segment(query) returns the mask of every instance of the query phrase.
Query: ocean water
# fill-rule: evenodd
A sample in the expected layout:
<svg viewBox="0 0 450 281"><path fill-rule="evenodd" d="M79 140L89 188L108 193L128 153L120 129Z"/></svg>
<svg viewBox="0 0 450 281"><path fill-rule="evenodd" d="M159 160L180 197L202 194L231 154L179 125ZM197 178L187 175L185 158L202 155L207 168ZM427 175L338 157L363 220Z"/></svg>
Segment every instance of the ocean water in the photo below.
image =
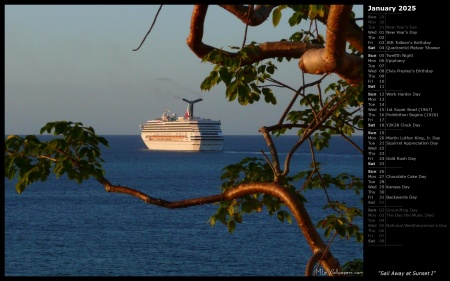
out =
<svg viewBox="0 0 450 281"><path fill-rule="evenodd" d="M5 276L303 276L311 251L295 221L291 224L281 222L274 216L270 216L266 210L243 216L243 224L238 224L234 233L230 234L225 226L219 222L212 228L208 222L209 217L215 213L216 205L208 205L179 209L167 209L147 204L132 196L105 192L104 187L94 180L90 180L80 185L70 181L65 176L57 180L53 177L45 182L34 183L22 194L17 194L14 187L16 182L5 179L5 231L4 240ZM102 149L107 179L112 183L135 188L155 197L171 201L193 198L220 193L222 168L230 164L237 163L245 157L262 157L261 150L269 154L262 136L225 136L224 151L216 152L166 152L148 151L139 136L105 136L111 147ZM363 177L363 155L340 138L333 138L329 149L316 155L319 162L323 162L322 173L336 174L346 172ZM363 258L363 245L352 240L336 239L330 249L343 265L348 260ZM309 202L305 204L314 222L325 216L322 207L325 202L323 191L308 191L305 195ZM307 147L300 149L293 158L291 172L305 169L312 162ZM362 195L356 195L352 192L343 193L331 187L330 195L351 205L360 207ZM296 136L284 136L276 140L281 159L285 158L288 150L296 140ZM355 136L354 141L362 146L363 136ZM356 223L362 226L362 219Z"/></svg>

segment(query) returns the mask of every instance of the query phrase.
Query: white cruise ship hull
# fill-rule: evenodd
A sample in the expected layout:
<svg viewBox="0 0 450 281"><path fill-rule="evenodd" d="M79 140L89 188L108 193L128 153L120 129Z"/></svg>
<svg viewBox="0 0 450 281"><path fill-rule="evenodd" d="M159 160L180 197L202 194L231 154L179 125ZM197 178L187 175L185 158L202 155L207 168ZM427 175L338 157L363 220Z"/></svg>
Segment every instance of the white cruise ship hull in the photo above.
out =
<svg viewBox="0 0 450 281"><path fill-rule="evenodd" d="M220 126L220 121L214 121L207 119L202 119L194 121L179 121L181 120L166 122L151 120L141 126L141 137L148 149L153 150L182 151L220 151L223 147L223 140L224 140Z"/></svg>
<svg viewBox="0 0 450 281"><path fill-rule="evenodd" d="M193 141L189 140L179 141L152 141L145 138L149 135L142 134L142 137L146 146L151 150L156 150L179 151L221 151L223 147L223 142L213 141Z"/></svg>

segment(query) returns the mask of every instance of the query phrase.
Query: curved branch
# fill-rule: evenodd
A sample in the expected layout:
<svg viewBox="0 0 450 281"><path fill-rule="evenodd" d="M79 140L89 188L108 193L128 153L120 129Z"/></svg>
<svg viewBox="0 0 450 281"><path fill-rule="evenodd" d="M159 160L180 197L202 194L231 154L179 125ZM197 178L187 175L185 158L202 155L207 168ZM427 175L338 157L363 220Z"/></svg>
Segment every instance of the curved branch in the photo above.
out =
<svg viewBox="0 0 450 281"><path fill-rule="evenodd" d="M305 271L305 276L313 276L314 267L317 262L322 258L323 252L319 250L317 251L315 251L309 260L308 260Z"/></svg>
<svg viewBox="0 0 450 281"><path fill-rule="evenodd" d="M348 28L346 38L348 43L350 43L359 53L364 53L364 38L362 29L356 24L355 19L351 19ZM256 5L254 10L255 12L250 19L251 20L247 23L251 26L257 26L265 22L269 17L273 9L280 5ZM246 23L247 13L247 7L244 5L218 5L223 8L229 12L234 15L244 23ZM328 18L317 15L316 17L321 23L326 24ZM330 5L326 5L329 10Z"/></svg>
<svg viewBox="0 0 450 281"><path fill-rule="evenodd" d="M351 44L358 52L363 54L364 52L364 34L362 29L356 24L355 20L351 20L350 23L348 30L347 37L347 42Z"/></svg>
<svg viewBox="0 0 450 281"><path fill-rule="evenodd" d="M235 188L216 195L172 202L151 197L142 192L127 187L112 185L106 178L102 178L98 181L105 186L106 192L116 192L135 196L147 203L168 208L183 208L191 206L207 204L223 201L233 200L251 194L261 193L270 195L277 198L282 201L291 212L295 218L300 229L313 252L325 252L327 247L315 227L300 198L293 192L275 182L271 183L260 183L242 184ZM322 262L322 266L330 273L341 270L339 263L330 252L328 253Z"/></svg>
<svg viewBox="0 0 450 281"><path fill-rule="evenodd" d="M345 53L346 46L347 30L351 23L349 23L352 5L331 5L327 23L327 30L326 35L327 41L325 48L306 51L300 59L299 64L300 69L307 73L316 74L331 73L335 73L351 85L357 85L363 81L363 58Z"/></svg>
<svg viewBox="0 0 450 281"><path fill-rule="evenodd" d="M171 209L191 207L192 206L208 204L226 200L226 199L223 193L218 195L204 197L192 199L178 201L172 202L152 197L140 191L127 187L118 185L114 185L110 183L107 179L103 178L98 180L104 186L106 191L109 192L120 193L134 196L140 199L146 203L154 205Z"/></svg>
<svg viewBox="0 0 450 281"><path fill-rule="evenodd" d="M364 53L364 34L362 28L356 24L356 19L350 19L346 37L347 42L351 44L359 53ZM322 24L327 25L327 20L328 20L327 16L324 16L316 15L316 19L322 23ZM331 6L332 5L325 5L328 9L329 10Z"/></svg>
<svg viewBox="0 0 450 281"><path fill-rule="evenodd" d="M327 246L326 250L325 251L320 257L317 262L318 262L318 264L317 269L321 264L321 262L324 258L329 252L329 249L333 241L337 235L338 233L335 231L333 236L328 245Z"/></svg>
<svg viewBox="0 0 450 281"><path fill-rule="evenodd" d="M323 57L329 67L333 69L339 69L341 62L342 64L341 58L347 53L345 52L346 46L346 36L352 9L353 5L331 5L327 25L326 38L325 51Z"/></svg>
<svg viewBox="0 0 450 281"><path fill-rule="evenodd" d="M286 57L299 58L306 52L312 49L323 48L323 46L319 44L310 44L295 42L282 41L278 42L268 42L258 45L258 54L252 53L248 54L249 58L241 62L242 66L248 65L269 58ZM201 59L213 50L218 50L218 49L202 42L203 37L204 23L208 7L208 5L195 5L194 8L191 19L190 33L186 41L191 50ZM238 58L238 52L229 52L221 50L231 58Z"/></svg>
<svg viewBox="0 0 450 281"><path fill-rule="evenodd" d="M306 51L300 59L298 64L301 70L303 70L305 73L314 74L335 73L350 84L354 86L358 84L363 81L362 71L363 59L357 56L349 54L343 54L339 64L336 68L333 62L329 63L322 58L327 54L325 47L320 49L313 49Z"/></svg>
<svg viewBox="0 0 450 281"><path fill-rule="evenodd" d="M301 58L299 66L305 73L320 74L334 72L349 83L353 85L359 84L362 80L362 59L356 56L348 54L342 55L346 58L337 61L335 56L330 52L337 43L340 47L342 39L347 41L361 53L364 53L363 44L363 34L361 29L356 24L354 20L350 21L348 16L352 6L342 5L330 5L330 19L320 18L319 20L324 23L331 22L327 31L327 45L332 46L324 51L322 45L283 41L277 42L267 42L259 45L260 50L259 55L252 54L250 58L242 62L242 66L254 63L265 59L281 57ZM203 27L208 5L194 5L191 21L190 33L187 39L187 44L194 53L202 60L205 55L218 48L202 43ZM269 18L271 12L277 5L258 5L250 15L247 5L218 5L234 15L246 24L253 26L259 25ZM309 56L314 57L316 54L329 60L326 67L321 64L315 65L315 60L307 57ZM161 9L163 5L160 5L151 27L138 47L132 51L137 51L142 46L154 25ZM229 52L225 52L231 57L237 57L237 53ZM307 52L307 50L321 49L321 52ZM346 17L339 17L342 15L346 15ZM302 57L307 54L306 58Z"/></svg>
<svg viewBox="0 0 450 281"><path fill-rule="evenodd" d="M283 57L300 58L299 65L300 69L307 73L314 74L335 73L350 84L356 85L363 81L363 59L357 56L345 53L345 49L348 27L351 26L350 21L350 16L352 5L331 5L327 25L327 41L326 48L319 44L308 44L297 42L282 41L278 42L266 42L258 45L258 52L249 54L248 59L241 61L241 66L252 64L261 61L265 59ZM195 5L191 18L190 33L186 41L191 50L201 59L209 53L217 48L203 43L204 23L208 7L208 5ZM232 58L237 58L238 53L222 51ZM239 10L245 6L239 6ZM248 14L247 8L245 14ZM236 6L232 6L236 10Z"/></svg>

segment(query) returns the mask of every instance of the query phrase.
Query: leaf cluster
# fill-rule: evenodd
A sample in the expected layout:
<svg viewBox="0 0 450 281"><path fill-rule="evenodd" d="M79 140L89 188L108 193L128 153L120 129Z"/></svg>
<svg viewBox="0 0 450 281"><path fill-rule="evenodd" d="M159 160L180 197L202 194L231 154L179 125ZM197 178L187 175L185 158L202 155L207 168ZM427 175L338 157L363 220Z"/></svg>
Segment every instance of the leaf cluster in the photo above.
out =
<svg viewBox="0 0 450 281"><path fill-rule="evenodd" d="M46 181L51 171L58 178L67 173L68 178L80 183L92 176L97 179L103 178L104 172L101 164L104 160L101 158L100 143L108 148L108 143L106 139L96 135L93 127L85 127L79 122L75 123L68 121L57 121L48 123L40 129L40 134L53 132L54 137L47 141L41 141L34 135L28 135L24 137L13 135L8 136L5 142L5 177L11 180L17 176L18 180L15 190L19 193L23 192L27 186L37 181Z"/></svg>
<svg viewBox="0 0 450 281"><path fill-rule="evenodd" d="M355 237L356 242L362 242L363 238L363 234L360 231L359 226L353 223L357 217L362 217L362 211L360 208L350 207L344 202L328 200L323 209L330 209L334 211L334 213L319 221L316 226L325 229L324 236L328 237L335 231L339 234L341 238L346 238ZM347 173L341 173L335 176L319 173L321 164L318 161L311 164L312 169L307 171L300 172L292 177L296 181L304 179L303 190L305 191L315 189L324 189L325 191L333 187L342 190L353 190L358 196L363 188L363 183L361 178L355 176Z"/></svg>
<svg viewBox="0 0 450 281"><path fill-rule="evenodd" d="M232 57L227 53L220 50L215 50L211 52L203 58L203 62L207 61L216 64L209 76L205 78L201 84L201 89L208 91L213 87L221 82L225 83L226 89L226 98L230 101L237 99L241 105L253 104L255 101L259 101L262 94L266 103L277 104L276 99L271 89L260 85L272 76L277 68L271 61L264 63L258 63L242 66L240 61L247 60L253 54L257 55L259 51L259 46L253 43L245 47L238 51L237 56Z"/></svg>
<svg viewBox="0 0 450 281"><path fill-rule="evenodd" d="M275 27L279 24L282 16L282 9L290 8L293 12L291 16L289 17L288 22L291 26L299 25L303 21L310 19L311 20L318 19L324 19L328 14L328 8L324 5L280 5L272 12L272 22Z"/></svg>
<svg viewBox="0 0 450 281"><path fill-rule="evenodd" d="M364 123L362 108L363 104L363 92L362 85L355 87L342 80L338 80L337 82L329 84L325 89L325 94L309 93L301 96L299 103L301 109L291 110L287 115L286 120L294 124L310 124L310 127L304 127L299 129L298 134L300 136L312 126L320 122L322 123L317 128L317 133L314 134L314 143L323 142L327 148L328 146L326 143L329 139L331 135L342 134L350 136L357 130L363 129ZM316 145L318 150L322 145Z"/></svg>
<svg viewBox="0 0 450 281"><path fill-rule="evenodd" d="M217 213L210 217L209 222L213 227L218 220L227 226L230 233L234 232L237 223L242 223L242 215L254 212L261 212L265 206L270 216L276 214L278 219L282 222L287 221L292 224L291 214L283 209L284 204L277 198L267 194L253 194L246 195L237 199L229 201L223 201L218 203ZM246 183L261 182L273 182L273 172L269 164L262 159L254 157L247 157L237 163L226 166L223 170L224 172L221 178L224 181L222 185L222 190L225 191ZM285 183L284 186L292 190L295 188ZM304 198L299 196L302 200Z"/></svg>

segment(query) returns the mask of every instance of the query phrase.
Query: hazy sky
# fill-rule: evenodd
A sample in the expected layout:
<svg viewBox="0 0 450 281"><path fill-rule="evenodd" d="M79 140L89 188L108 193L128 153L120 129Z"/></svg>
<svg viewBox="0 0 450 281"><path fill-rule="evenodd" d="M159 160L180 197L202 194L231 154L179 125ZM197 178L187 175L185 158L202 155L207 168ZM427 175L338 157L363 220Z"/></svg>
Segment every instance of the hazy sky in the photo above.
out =
<svg viewBox="0 0 450 281"><path fill-rule="evenodd" d="M140 135L139 125L147 120L159 117L165 109L183 116L187 105L181 98L191 99L204 98L195 105L194 115L222 120L222 130L225 135L248 134L258 134L258 127L276 124L293 93L280 90L277 95L278 105L267 104L263 101L243 107L236 101L228 102L223 84L215 87L209 92L201 92L200 84L213 68L212 64L202 62L186 45L193 5L169 5L163 6L156 23L142 47L137 51L132 51L140 44L150 27L160 5L5 5L5 134L39 134L40 128L50 121L63 120L81 122L86 126L92 126L99 135L121 134ZM203 43L226 49L230 46L241 46L246 25L220 7L210 5L206 19ZM249 27L246 42L254 41L259 43L289 38L295 31L286 22L290 14L285 9L280 25L274 28L270 19L258 27ZM298 60L279 65L274 77L297 89L300 85L301 74L297 64ZM356 11L362 16L362 9L360 5Z"/></svg>

